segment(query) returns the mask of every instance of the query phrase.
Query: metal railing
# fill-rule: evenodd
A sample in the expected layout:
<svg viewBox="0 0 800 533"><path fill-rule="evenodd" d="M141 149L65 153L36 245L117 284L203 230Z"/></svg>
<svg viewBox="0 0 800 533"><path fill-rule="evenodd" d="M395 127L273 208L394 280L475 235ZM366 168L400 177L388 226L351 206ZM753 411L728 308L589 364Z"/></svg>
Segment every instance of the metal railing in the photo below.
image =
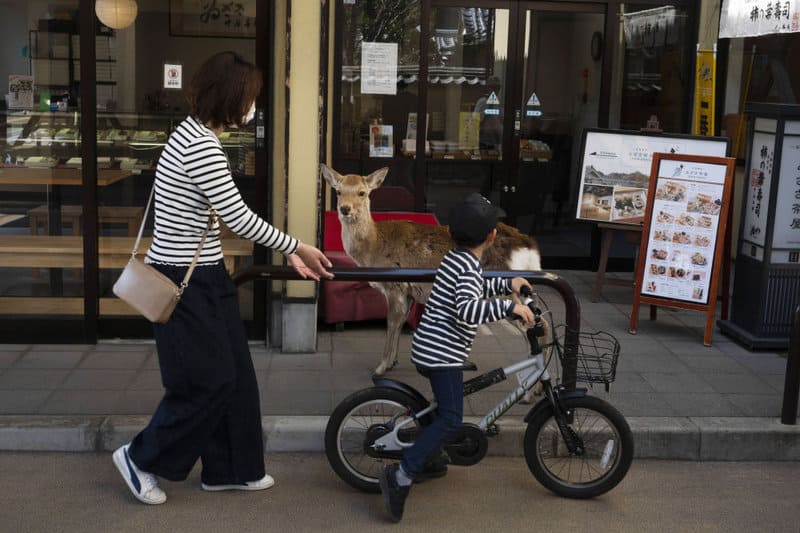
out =
<svg viewBox="0 0 800 533"><path fill-rule="evenodd" d="M577 350L580 330L580 305L574 290L566 280L555 274L538 271L484 271L484 277L523 277L536 286L545 286L554 289L561 297L565 305L565 322L566 330L564 340L565 355L572 355L571 360L575 361L575 354ZM431 269L348 268L335 268L331 270L335 277L335 281L411 282L432 283L435 276L435 270ZM275 280L303 280L291 267L284 266L254 265L233 273L233 280L238 285L252 281ZM563 368L563 382L569 386L575 384L575 367L571 364L572 368Z"/></svg>
<svg viewBox="0 0 800 533"><path fill-rule="evenodd" d="M798 306L794 313L790 335L790 340L788 349L784 391L781 415L781 423L789 425L795 425L797 420L798 408L798 396L800 392L800 306Z"/></svg>

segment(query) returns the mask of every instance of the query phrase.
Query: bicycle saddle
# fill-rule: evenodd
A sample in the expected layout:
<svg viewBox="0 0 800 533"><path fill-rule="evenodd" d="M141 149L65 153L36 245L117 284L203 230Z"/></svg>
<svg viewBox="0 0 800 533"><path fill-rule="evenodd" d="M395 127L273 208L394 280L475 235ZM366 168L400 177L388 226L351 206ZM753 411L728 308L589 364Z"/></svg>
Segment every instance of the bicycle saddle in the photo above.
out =
<svg viewBox="0 0 800 533"><path fill-rule="evenodd" d="M471 361L464 361L461 367L462 371L477 371L478 369L477 365ZM425 377L429 377L428 370L426 367L417 366L417 371ZM457 366L452 368L458 368Z"/></svg>

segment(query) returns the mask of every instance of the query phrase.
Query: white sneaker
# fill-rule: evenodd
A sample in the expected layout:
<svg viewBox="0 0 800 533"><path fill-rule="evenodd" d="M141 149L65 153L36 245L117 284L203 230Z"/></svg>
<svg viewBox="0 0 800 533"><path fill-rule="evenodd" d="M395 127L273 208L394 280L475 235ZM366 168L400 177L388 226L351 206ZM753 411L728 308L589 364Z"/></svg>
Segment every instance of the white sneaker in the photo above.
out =
<svg viewBox="0 0 800 533"><path fill-rule="evenodd" d="M129 443L117 449L112 455L113 461L131 491L136 498L143 503L155 505L164 503L167 500L165 492L159 488L155 475L141 471L128 456L128 449L131 443Z"/></svg>
<svg viewBox="0 0 800 533"><path fill-rule="evenodd" d="M270 475L266 474L263 478L255 481L250 481L243 484L227 484L213 485L202 483L202 489L208 491L242 490L249 491L255 491L267 489L274 485L274 480Z"/></svg>

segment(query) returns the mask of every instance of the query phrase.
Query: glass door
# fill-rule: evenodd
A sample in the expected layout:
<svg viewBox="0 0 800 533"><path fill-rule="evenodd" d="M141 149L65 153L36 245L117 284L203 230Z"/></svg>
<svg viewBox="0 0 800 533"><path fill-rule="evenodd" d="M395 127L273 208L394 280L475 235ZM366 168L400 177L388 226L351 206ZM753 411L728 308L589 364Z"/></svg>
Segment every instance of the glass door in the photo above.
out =
<svg viewBox="0 0 800 533"><path fill-rule="evenodd" d="M606 9L606 4L537 2L462 3L442 0L432 2L429 24L430 44L427 53L425 184L425 210L435 213L440 222L446 225L450 207L470 192L478 191L507 210L509 223L538 239L547 268L588 267L592 244L591 225L576 224L572 208L577 198L575 178L583 129L598 126ZM577 257L585 261L585 265L574 262Z"/></svg>
<svg viewBox="0 0 800 533"><path fill-rule="evenodd" d="M516 20L517 56L513 62L511 98L514 106L513 142L510 147L510 156L513 160L508 177L508 183L502 185L502 204L517 227L536 237L539 243L546 268L575 267L575 258L589 258L591 246L591 226L576 223L573 211L577 196L577 169L583 129L598 126L606 8L604 4L585 4L525 2L521 4Z"/></svg>
<svg viewBox="0 0 800 533"><path fill-rule="evenodd" d="M497 202L502 188L508 182L509 164L509 149L512 137L511 120L508 115L509 65L511 34L515 27L512 23L512 4L505 2L506 8L491 7L490 2L476 3L433 2L429 21L430 43L427 53L427 79L425 165L425 210L435 213L441 224L446 224L450 208L469 193L477 191Z"/></svg>

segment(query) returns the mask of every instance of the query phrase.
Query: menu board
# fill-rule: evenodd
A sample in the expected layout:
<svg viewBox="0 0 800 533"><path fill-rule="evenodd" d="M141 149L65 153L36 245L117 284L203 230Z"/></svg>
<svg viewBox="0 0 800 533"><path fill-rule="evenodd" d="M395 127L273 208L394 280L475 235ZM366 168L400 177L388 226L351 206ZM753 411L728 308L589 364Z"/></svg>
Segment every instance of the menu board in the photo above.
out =
<svg viewBox="0 0 800 533"><path fill-rule="evenodd" d="M732 187L735 159L728 158L679 155L656 153L653 157L648 197L653 199L646 209L631 319L631 333L636 332L639 303L707 311L705 344L709 346L716 302L719 269L724 261L724 239Z"/></svg>
<svg viewBox="0 0 800 533"><path fill-rule="evenodd" d="M599 130L587 129L584 133L582 156L579 166L580 170L579 198L575 218L599 222L642 225L648 200L647 194L650 182L650 171L654 153L664 153L724 157L728 149L728 138L664 134L658 134L619 130Z"/></svg>
<svg viewBox="0 0 800 533"><path fill-rule="evenodd" d="M653 203L654 216L651 222L648 235L649 247L645 260L643 294L701 303L708 303L711 273L722 204L723 186L726 175L726 166L670 160L662 160L659 166Z"/></svg>

